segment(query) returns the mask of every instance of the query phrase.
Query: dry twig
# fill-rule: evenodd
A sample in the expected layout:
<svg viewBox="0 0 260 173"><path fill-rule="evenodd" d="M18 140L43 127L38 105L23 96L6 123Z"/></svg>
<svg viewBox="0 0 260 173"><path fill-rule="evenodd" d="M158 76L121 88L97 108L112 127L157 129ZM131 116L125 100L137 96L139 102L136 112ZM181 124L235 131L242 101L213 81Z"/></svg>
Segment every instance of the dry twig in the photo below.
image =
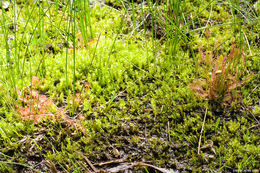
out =
<svg viewBox="0 0 260 173"><path fill-rule="evenodd" d="M206 108L206 112L205 113L203 122L200 134L199 142L198 147L198 155L200 155L200 148L202 135L205 122L207 113L207 109L209 108Z"/></svg>

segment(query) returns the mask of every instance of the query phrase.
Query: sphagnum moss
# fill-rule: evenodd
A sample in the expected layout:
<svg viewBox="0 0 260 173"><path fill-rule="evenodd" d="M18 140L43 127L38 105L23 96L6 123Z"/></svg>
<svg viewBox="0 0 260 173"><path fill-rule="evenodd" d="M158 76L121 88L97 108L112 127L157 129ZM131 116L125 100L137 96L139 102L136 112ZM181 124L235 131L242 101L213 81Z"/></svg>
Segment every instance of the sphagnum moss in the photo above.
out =
<svg viewBox="0 0 260 173"><path fill-rule="evenodd" d="M5 36L0 38L4 44L0 44L0 54L4 57L0 62L1 78L0 107L0 172L10 172L14 170L24 172L33 169L48 171L51 167L64 172L83 172L88 165L82 155L75 153L80 152L94 163L109 161L124 158L131 162L146 161L158 166L180 171L222 171L227 172L259 169L259 137L257 107L259 103L258 97L259 60L256 56L259 52L257 25L258 12L251 8L253 4L245 2L239 4L228 2L222 3L213 1L209 3L199 3L195 1L178 2L179 7L174 16L170 15L169 5L178 6L173 0L163 4L158 1L146 1L141 5L139 1L101 3L90 1L88 11L80 11L81 8L75 8L80 12L73 17L75 4L44 1L28 2L22 1L13 1L7 11L1 10L1 34ZM227 54L234 41L249 57L246 64L247 72L256 74L241 89L244 96L241 108L234 110L213 108L207 112L201 143L201 155L196 154L205 110L209 106L205 100L196 98L188 86L196 77L196 56L198 48L203 45L205 49L215 51L222 47L222 54ZM37 90L38 94L54 101L51 114L62 113L67 118L59 119L44 119L38 124L31 121L22 121L18 108L28 106L31 101L23 101L17 97L16 90L22 91L27 98L38 100L34 96L24 92L28 86ZM72 115L71 97L73 99L73 90L75 90L74 102L76 106ZM36 87L32 76L38 76L40 82ZM73 64L72 49L76 51ZM89 35L79 34L85 29ZM205 31L210 32L210 38L206 36ZM35 113L36 116L46 116L43 114ZM76 27L73 35L73 22ZM76 44L71 44L75 37ZM42 110L39 103L37 110ZM85 12L87 16L79 16ZM12 40L14 33L16 40ZM174 22L172 17L179 22ZM16 10L13 9L16 2ZM15 86L12 80L15 79Z"/></svg>

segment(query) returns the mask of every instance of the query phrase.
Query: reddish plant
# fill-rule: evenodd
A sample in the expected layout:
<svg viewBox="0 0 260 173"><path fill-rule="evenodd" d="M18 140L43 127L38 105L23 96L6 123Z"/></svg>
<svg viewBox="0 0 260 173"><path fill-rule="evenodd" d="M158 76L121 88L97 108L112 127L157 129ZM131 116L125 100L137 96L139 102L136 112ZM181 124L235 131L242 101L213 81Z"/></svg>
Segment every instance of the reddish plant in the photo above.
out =
<svg viewBox="0 0 260 173"><path fill-rule="evenodd" d="M237 49L233 43L231 51L228 55L224 56L219 56L217 51L214 59L213 53L211 52L204 53L201 46L200 51L200 56L198 60L197 69L197 73L201 75L201 79L196 79L191 85L190 83L190 88L198 94L201 98L212 101L219 101L222 105L227 106L232 104L240 100L241 98L240 88L248 78L241 79L242 76L245 70L245 66L246 58L245 54L238 47Z"/></svg>
<svg viewBox="0 0 260 173"><path fill-rule="evenodd" d="M25 121L31 121L37 124L42 122L43 120L48 119L54 121L60 121L69 127L71 127L84 133L85 133L85 128L81 125L81 121L85 119L84 118L81 114L78 119L72 119L68 116L66 115L66 111L62 108L57 108L55 105L53 100L42 94L39 94L38 90L34 89L30 89L36 87L40 85L40 79L34 76L33 75L32 81L32 85L33 86L24 88L23 92L17 89L18 98L22 104L23 105L17 106L15 107L16 112L20 115L22 120ZM82 104L82 100L81 95L80 93L77 93L75 97L75 102L78 106Z"/></svg>
<svg viewBox="0 0 260 173"><path fill-rule="evenodd" d="M52 120L60 118L64 115L60 114L56 114L58 115L53 114L53 111L55 107L53 100L48 98L46 95L41 95L37 90L33 89L32 90L28 87L24 89L23 93L19 90L17 90L18 98L22 103L23 106L16 106L16 110L20 115L23 120L31 120L37 123L41 122L43 119L47 118Z"/></svg>

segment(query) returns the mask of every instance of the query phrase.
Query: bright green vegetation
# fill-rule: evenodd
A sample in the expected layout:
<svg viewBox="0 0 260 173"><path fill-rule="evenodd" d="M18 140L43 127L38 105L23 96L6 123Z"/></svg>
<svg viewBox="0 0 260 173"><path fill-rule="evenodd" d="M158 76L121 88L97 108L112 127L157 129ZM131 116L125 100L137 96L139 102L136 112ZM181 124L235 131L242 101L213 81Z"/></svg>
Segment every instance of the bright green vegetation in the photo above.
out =
<svg viewBox="0 0 260 173"><path fill-rule="evenodd" d="M0 10L0 161L0 172L25 172L31 170L42 172L55 169L64 172L85 172L86 168L91 170L82 153L93 163L107 162L116 159L124 159L130 162L142 161L156 166L179 171L227 172L258 169L260 165L260 104L259 100L260 62L260 31L259 2L230 0L226 1L170 0L166 2L158 0L139 0L73 1L67 0L35 1L15 0ZM97 169L105 169L113 165L96 166ZM141 171L155 171L148 168L140 168Z"/></svg>

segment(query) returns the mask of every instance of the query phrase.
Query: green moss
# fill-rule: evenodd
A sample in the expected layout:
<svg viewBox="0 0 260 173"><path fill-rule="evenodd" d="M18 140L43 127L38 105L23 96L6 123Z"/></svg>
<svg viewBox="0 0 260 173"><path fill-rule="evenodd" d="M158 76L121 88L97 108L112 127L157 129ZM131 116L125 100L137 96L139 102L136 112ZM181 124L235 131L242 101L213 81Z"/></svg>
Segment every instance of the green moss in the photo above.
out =
<svg viewBox="0 0 260 173"><path fill-rule="evenodd" d="M45 15L37 26L41 8L37 5L29 20L28 15L33 8L32 4L26 7L23 1L17 7L20 13L17 17L18 21L17 37L21 44L18 50L20 60L16 59L13 40L9 40L12 52L9 60L12 65L7 65L5 44L0 44L0 53L3 58L0 62L0 90L0 149L1 161L8 161L29 164L33 157L52 161L59 171L78 172L83 171L78 163L85 163L84 159L76 151L83 153L93 163L105 162L125 157L129 161L146 161L157 166L172 168L182 171L206 172L211 171L228 171L232 169L253 169L259 167L259 137L255 119L259 113L258 84L259 58L255 55L259 54L257 13L247 11L257 7L246 6L245 2L241 2L241 7L236 8L240 13L235 14L234 4L213 1L211 5L203 1L186 1L181 5L183 11L179 28L182 34L178 35L176 26L166 18L168 9L165 5L158 2L156 6L149 6L149 3L144 3L144 14L140 6L140 1L134 2L135 14L132 12L131 0L122 6L122 1L114 1L108 0L105 5L97 2L91 6L90 19L94 37L85 48L80 45L80 39L76 41L75 84L76 93L81 93L81 102L72 116L73 80L73 72L74 66L72 46L72 37L66 40L69 35L66 30L69 14L64 5L54 4L50 6L46 3L44 9L52 20ZM254 73L241 89L244 104L236 109L220 109L219 106L197 97L188 86L197 77L195 68L198 49L203 45L204 51L215 50L224 55L229 52L232 42L242 46L245 54L251 56L246 63L245 75ZM59 108L65 112L69 119L51 120L46 119L39 124L35 124L30 121L23 122L17 112L12 112L16 105L24 105L22 101L17 100L16 88L20 89L31 84L31 75L41 77L40 85L34 88L55 102L56 107L50 113L56 114ZM153 33L151 23L154 19L161 29L162 36L159 40L152 38ZM0 172L11 172L19 167L12 164L0 164ZM177 41L176 54L170 55L168 49L171 41ZM6 12L6 23L13 23L13 8ZM75 121L85 129L85 133L74 126ZM197 154L200 135L201 137L201 155ZM209 39L204 35L207 27L210 32ZM13 35L13 31L8 24L8 35ZM213 142L212 148L204 148L209 142ZM203 121L206 107L208 111L204 125ZM18 60L23 73L17 71ZM0 37L1 42L5 43L4 37ZM234 23L234 18L239 19L238 23ZM66 47L70 47L67 57ZM141 24L146 16L145 25ZM135 24L138 30L133 31ZM136 24L132 20L135 15ZM49 48L45 48L47 44L51 44ZM238 18L241 13L244 18ZM223 47L221 51L217 46ZM39 29L44 25L44 30ZM243 24L240 28L239 22Z"/></svg>

